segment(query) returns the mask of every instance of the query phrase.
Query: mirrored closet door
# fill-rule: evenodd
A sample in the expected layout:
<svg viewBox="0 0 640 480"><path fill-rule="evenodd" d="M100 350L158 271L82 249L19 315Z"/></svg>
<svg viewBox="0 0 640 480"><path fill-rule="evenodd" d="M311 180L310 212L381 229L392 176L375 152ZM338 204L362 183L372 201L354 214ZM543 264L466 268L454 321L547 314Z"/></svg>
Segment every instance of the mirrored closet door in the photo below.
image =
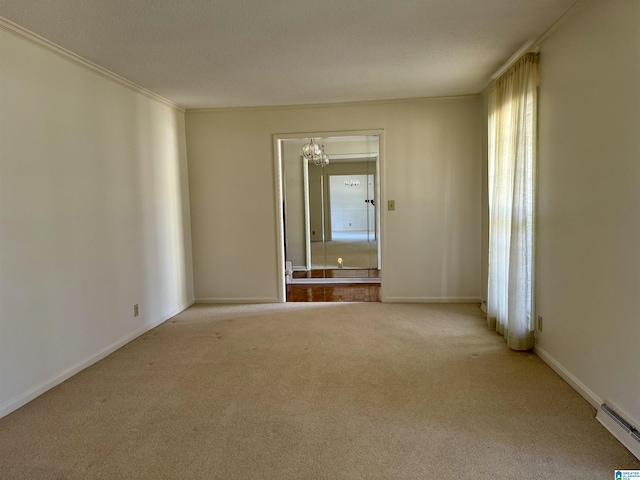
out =
<svg viewBox="0 0 640 480"><path fill-rule="evenodd" d="M380 196L379 173L379 135L344 136L298 138L282 140L281 148L284 192L285 257L293 271L290 280L295 283L348 282L380 283L379 200Z"/></svg>

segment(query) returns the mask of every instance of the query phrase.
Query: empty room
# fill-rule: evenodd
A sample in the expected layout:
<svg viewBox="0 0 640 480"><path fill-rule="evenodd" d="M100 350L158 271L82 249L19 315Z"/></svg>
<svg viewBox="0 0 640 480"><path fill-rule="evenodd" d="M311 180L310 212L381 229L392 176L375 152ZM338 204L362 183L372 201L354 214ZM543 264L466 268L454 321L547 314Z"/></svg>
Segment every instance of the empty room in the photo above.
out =
<svg viewBox="0 0 640 480"><path fill-rule="evenodd" d="M636 0L324 0L222 1L0 0L0 479L249 479L581 478L640 478L640 249L640 2Z"/></svg>

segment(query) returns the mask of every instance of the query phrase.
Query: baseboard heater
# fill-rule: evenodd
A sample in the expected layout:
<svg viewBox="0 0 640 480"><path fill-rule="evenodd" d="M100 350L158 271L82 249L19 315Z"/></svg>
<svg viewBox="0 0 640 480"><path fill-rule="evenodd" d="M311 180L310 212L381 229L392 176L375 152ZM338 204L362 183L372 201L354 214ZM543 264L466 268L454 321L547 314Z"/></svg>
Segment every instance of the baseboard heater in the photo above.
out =
<svg viewBox="0 0 640 480"><path fill-rule="evenodd" d="M596 419L626 447L640 460L640 433L637 428L610 406L603 402L596 415Z"/></svg>

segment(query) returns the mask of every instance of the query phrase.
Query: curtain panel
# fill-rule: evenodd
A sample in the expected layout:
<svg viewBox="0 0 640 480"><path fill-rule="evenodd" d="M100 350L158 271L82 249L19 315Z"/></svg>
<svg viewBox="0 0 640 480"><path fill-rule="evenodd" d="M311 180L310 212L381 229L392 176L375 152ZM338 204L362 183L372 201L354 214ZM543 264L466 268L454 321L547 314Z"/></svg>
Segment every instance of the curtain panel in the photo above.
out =
<svg viewBox="0 0 640 480"><path fill-rule="evenodd" d="M535 243L535 198L536 170L538 53L527 53L518 59L497 81L488 98L488 176L489 218L489 261L487 315L489 326L505 336L508 347L517 350L528 350L534 347L535 315Z"/></svg>

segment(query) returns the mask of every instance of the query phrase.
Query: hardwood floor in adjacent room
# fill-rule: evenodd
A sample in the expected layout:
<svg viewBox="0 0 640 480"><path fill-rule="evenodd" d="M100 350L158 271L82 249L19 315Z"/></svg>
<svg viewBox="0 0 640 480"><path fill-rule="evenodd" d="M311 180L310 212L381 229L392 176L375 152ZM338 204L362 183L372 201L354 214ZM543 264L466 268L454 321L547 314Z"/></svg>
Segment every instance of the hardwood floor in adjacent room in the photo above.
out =
<svg viewBox="0 0 640 480"><path fill-rule="evenodd" d="M307 278L381 278L381 272L377 269L313 269L309 271L293 271L293 278L297 280Z"/></svg>
<svg viewBox="0 0 640 480"><path fill-rule="evenodd" d="M381 302L380 284L353 284L331 285L290 285L287 285L287 302Z"/></svg>
<svg viewBox="0 0 640 480"><path fill-rule="evenodd" d="M326 270L313 270L309 272L294 272L293 277L298 282L304 281L305 278L316 280L320 278L326 278L328 283L318 284L312 284L296 283L287 285L287 302L381 302L380 283L330 283L332 278L369 278L380 278L380 271L376 269L328 269Z"/></svg>

